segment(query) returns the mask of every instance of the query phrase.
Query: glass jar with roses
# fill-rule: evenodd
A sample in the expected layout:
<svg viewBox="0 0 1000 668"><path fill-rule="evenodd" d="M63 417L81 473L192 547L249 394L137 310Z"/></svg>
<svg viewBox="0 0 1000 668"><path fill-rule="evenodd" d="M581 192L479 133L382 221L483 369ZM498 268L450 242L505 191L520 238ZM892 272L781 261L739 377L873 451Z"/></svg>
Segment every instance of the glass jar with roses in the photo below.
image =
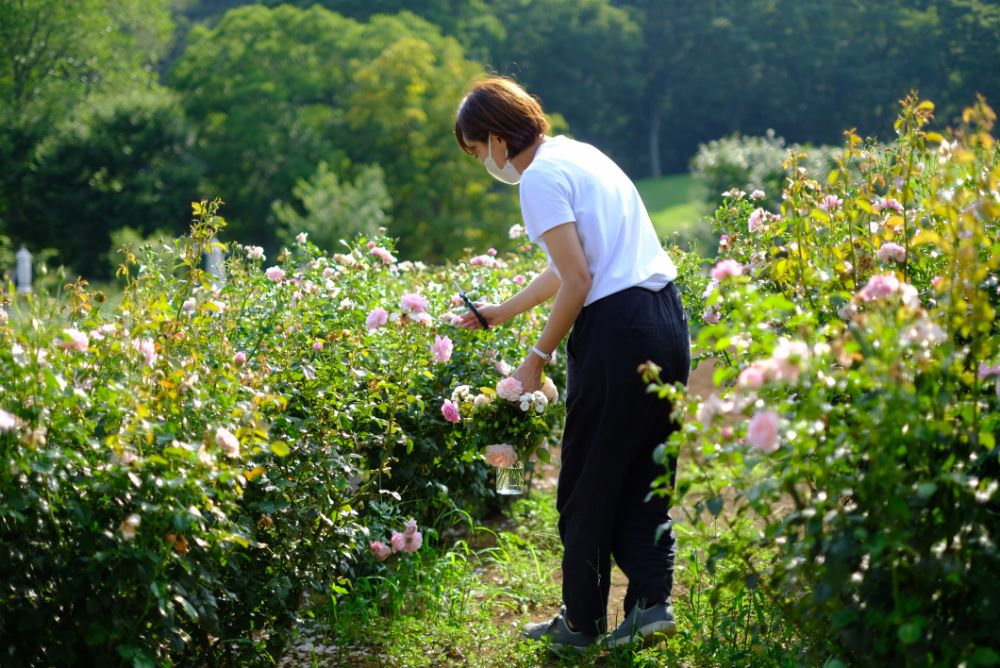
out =
<svg viewBox="0 0 1000 668"><path fill-rule="evenodd" d="M481 387L477 393L470 385L460 385L454 388L450 399L443 403L442 412L447 420L457 423L462 421L476 442L482 446L485 460L496 469L496 493L503 495L523 494L526 489L525 474L532 471L535 458L548 461L548 450L544 447L545 439L553 430L547 413L550 406L558 402L558 390L550 378L545 377L540 390L528 393L517 378L509 376L500 380L494 388Z"/></svg>

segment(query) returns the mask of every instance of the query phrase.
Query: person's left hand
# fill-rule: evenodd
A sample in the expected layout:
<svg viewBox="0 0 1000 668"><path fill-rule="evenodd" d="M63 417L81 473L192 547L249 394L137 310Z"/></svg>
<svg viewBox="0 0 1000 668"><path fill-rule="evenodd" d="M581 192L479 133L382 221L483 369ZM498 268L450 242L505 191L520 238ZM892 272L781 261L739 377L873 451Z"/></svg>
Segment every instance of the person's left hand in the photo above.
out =
<svg viewBox="0 0 1000 668"><path fill-rule="evenodd" d="M541 376L544 365L544 361L538 356L529 352L525 359L512 375L520 381L525 393L530 393L539 390L541 385Z"/></svg>

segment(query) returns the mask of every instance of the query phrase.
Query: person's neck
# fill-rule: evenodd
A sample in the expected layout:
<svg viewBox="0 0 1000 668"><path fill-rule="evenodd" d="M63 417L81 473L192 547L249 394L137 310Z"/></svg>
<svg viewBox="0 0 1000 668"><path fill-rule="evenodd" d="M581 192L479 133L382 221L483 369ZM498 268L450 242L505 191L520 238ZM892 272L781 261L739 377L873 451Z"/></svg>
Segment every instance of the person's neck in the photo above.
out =
<svg viewBox="0 0 1000 668"><path fill-rule="evenodd" d="M519 173L523 173L532 162L541 144L546 140L546 136L542 133L531 145L510 160Z"/></svg>

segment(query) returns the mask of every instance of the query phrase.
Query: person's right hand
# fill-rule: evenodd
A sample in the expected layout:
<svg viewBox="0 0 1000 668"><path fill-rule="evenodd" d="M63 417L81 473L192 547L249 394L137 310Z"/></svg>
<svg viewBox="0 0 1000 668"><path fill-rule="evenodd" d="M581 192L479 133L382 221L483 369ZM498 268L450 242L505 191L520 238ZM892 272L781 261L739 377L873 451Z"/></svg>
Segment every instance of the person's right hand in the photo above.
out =
<svg viewBox="0 0 1000 668"><path fill-rule="evenodd" d="M502 311L499 305L490 304L478 302L473 302L477 309L486 320L491 328L504 322ZM471 310L467 310L460 315L461 319L457 326L466 329L481 329L482 326L477 317L473 314Z"/></svg>

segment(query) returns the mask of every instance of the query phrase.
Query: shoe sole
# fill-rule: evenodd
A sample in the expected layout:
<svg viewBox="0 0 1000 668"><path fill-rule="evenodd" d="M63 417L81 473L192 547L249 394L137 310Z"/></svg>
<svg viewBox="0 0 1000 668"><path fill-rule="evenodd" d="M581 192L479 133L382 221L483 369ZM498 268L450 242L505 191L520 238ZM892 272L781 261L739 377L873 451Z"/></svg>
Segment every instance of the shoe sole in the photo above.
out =
<svg viewBox="0 0 1000 668"><path fill-rule="evenodd" d="M663 621L654 622L640 627L630 636L617 639L618 640L609 638L605 643L607 647L616 648L628 644L639 643L644 648L648 647L658 642L656 635L659 634L670 636L676 632L676 622L663 620Z"/></svg>

